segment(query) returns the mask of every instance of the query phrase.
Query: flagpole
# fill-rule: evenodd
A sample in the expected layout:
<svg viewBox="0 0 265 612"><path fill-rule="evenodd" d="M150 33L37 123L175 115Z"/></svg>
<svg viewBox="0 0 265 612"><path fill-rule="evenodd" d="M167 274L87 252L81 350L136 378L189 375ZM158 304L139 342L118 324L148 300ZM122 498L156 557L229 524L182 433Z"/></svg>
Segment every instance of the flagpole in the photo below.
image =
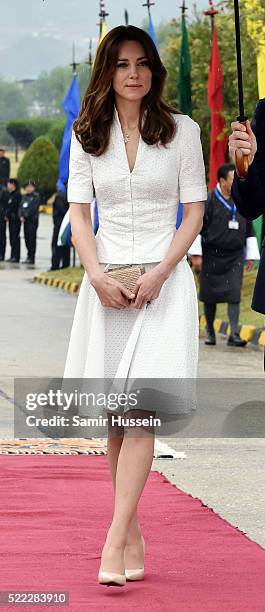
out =
<svg viewBox="0 0 265 612"><path fill-rule="evenodd" d="M183 0L183 2L181 6L180 6L182 17L184 16L185 18L185 11L188 10L188 7L186 7L185 2L185 0Z"/></svg>
<svg viewBox="0 0 265 612"><path fill-rule="evenodd" d="M100 0L99 4L100 6L100 13L99 11L100 22L96 25L99 25L99 41L102 33L102 25L105 18L110 15L105 11L105 2L104 0Z"/></svg>
<svg viewBox="0 0 265 612"><path fill-rule="evenodd" d="M225 131L225 123L223 115L224 102L223 97L223 75L220 55L217 38L217 34L215 22L215 16L219 12L214 8L212 0L209 0L209 9L203 13L211 18L212 44L211 57L208 78L208 105L210 109L210 121L211 125L210 134L210 142L209 185L211 191L216 185L218 168L225 163L226 156L227 138Z"/></svg>
<svg viewBox="0 0 265 612"><path fill-rule="evenodd" d="M210 8L206 11L204 11L204 13L206 16L210 16L211 22L211 28L213 29L214 22L214 18L216 14L218 14L219 11L218 10L214 8L212 0L209 0L209 2Z"/></svg>
<svg viewBox="0 0 265 612"><path fill-rule="evenodd" d="M147 7L149 17L151 17L151 6L155 6L155 2L151 2L150 0L146 0L148 1L144 4L142 4L143 7Z"/></svg>
<svg viewBox="0 0 265 612"><path fill-rule="evenodd" d="M91 75L93 62L92 51L92 39L90 39L89 48L88 60L85 61L85 65L86 63L89 67L89 76L91 80Z"/></svg>
<svg viewBox="0 0 265 612"><path fill-rule="evenodd" d="M75 57L75 44L73 41L72 52L72 63L70 63L70 65L72 68L73 76L77 76L77 72L76 69L80 64L76 62Z"/></svg>
<svg viewBox="0 0 265 612"><path fill-rule="evenodd" d="M77 77L77 68L80 64L76 62L75 53L75 44L73 41L72 52L72 61L70 64L70 65L72 68L73 77ZM76 251L74 245L73 246L73 267L77 266L76 265Z"/></svg>
<svg viewBox="0 0 265 612"><path fill-rule="evenodd" d="M191 66L189 49L188 40L188 34L186 26L186 18L185 13L188 9L186 5L185 0L183 0L182 4L179 8L181 9L181 41L179 61L178 88L178 102L180 111L192 117L191 83Z"/></svg>
<svg viewBox="0 0 265 612"><path fill-rule="evenodd" d="M145 0L147 1L143 4L142 5L143 7L147 7L149 20L148 32L150 37L151 37L158 50L158 46L156 38L155 32L152 21L151 12L151 6L155 6L155 2L151 2L150 0Z"/></svg>

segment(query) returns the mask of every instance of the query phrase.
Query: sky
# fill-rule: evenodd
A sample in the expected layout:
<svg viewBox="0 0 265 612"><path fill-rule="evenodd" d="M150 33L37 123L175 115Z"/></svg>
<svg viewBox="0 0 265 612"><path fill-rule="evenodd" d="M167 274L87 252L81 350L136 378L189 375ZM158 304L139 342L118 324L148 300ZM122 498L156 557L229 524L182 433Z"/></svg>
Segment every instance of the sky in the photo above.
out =
<svg viewBox="0 0 265 612"><path fill-rule="evenodd" d="M77 53L84 54L87 48L91 37L95 47L98 37L98 26L99 0L0 0L0 74L7 78L35 78L43 68L49 70L56 65L66 65L70 60L72 42L76 43ZM124 22L124 12L127 8L130 23L140 27L144 18L147 14L147 9L141 5L147 0L105 0L105 10L110 13L107 19L107 26L108 30ZM180 15L180 5L183 0L154 0L156 5L152 7L152 16L154 25L163 20L168 21ZM203 10L207 6L207 0L197 0L197 7ZM188 7L187 13L191 17L193 0L185 0Z"/></svg>

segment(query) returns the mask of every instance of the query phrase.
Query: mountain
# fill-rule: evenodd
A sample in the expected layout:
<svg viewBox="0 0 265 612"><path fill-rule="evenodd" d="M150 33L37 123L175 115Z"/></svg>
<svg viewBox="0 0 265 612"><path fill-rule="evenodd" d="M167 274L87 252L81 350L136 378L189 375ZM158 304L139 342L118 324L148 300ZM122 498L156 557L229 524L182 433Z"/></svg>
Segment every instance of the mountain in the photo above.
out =
<svg viewBox="0 0 265 612"><path fill-rule="evenodd" d="M46 36L40 36L38 37L26 37L19 40L7 49L0 50L0 75L5 78L18 80L27 78L34 79L38 77L40 72L44 70L48 72L56 66L67 66L72 60L72 40L68 44L61 40L56 40L55 38ZM86 48L76 48L76 57L77 61L83 58L86 53Z"/></svg>

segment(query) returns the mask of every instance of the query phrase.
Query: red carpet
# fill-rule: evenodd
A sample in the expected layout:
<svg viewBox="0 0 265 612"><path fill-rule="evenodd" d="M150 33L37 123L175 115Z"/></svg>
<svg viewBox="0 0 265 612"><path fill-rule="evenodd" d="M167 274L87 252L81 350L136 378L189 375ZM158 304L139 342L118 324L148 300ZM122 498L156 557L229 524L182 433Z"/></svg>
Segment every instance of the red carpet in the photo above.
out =
<svg viewBox="0 0 265 612"><path fill-rule="evenodd" d="M97 586L97 577L101 550L111 517L113 498L106 457L92 456L0 456L1 520L0 548L1 554L0 590L23 591L70 591L70 607L55 607L70 612L118 611L201 612L265 612L265 550L254 543L200 502L173 486L162 476L156 472L151 473L141 501L140 515L147 546L146 563L146 578L144 582L129 583L123 588ZM19 607L26 611L55 610L50 606L17 606L0 608L16 612Z"/></svg>

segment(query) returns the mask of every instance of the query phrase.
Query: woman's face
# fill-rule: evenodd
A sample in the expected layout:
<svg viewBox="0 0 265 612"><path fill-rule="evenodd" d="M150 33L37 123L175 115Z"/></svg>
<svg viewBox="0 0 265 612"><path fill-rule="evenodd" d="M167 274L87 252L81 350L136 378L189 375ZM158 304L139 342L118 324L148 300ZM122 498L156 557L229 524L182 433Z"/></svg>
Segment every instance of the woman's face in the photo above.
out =
<svg viewBox="0 0 265 612"><path fill-rule="evenodd" d="M139 101L150 91L152 83L152 73L149 67L147 58L144 50L141 44L136 41L124 41L119 48L118 57L112 83L115 95L128 101Z"/></svg>

